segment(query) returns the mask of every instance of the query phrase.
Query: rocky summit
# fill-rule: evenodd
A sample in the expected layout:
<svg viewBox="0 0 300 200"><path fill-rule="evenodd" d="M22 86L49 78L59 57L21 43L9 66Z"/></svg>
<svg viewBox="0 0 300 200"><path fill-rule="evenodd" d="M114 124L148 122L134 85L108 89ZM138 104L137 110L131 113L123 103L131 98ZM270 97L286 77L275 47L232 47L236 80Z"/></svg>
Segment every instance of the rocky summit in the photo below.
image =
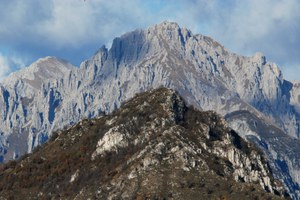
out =
<svg viewBox="0 0 300 200"><path fill-rule="evenodd" d="M215 40L207 36L195 34L173 22L163 22L145 29L132 31L114 39L110 50L103 45L90 59L83 61L78 69L65 61L51 57L42 58L28 67L7 77L0 85L0 153L0 161L4 162L18 158L26 152L30 152L39 145L47 141L55 131L71 126L83 119L90 119L99 117L114 111L125 101L131 98L138 93L162 86L176 90L185 100L188 104L205 111L212 110L227 118L230 127L245 139L254 142L266 155L275 177L281 180L294 199L299 199L300 189L300 158L299 154L300 150L299 140L300 132L299 124L300 114L300 83L285 80L278 66L270 61L261 53L256 53L252 56L242 56L231 52Z"/></svg>
<svg viewBox="0 0 300 200"><path fill-rule="evenodd" d="M0 199L23 199L25 195L27 199L190 199L278 199L289 198L282 184L274 179L262 152L244 140L229 128L225 120L214 112L201 112L192 107L187 107L183 99L175 91L165 88L160 88L137 95L132 99L122 104L121 108L106 116L96 119L84 120L66 130L55 132L50 140L30 154L23 156L18 161L11 161L2 166L0 172Z"/></svg>

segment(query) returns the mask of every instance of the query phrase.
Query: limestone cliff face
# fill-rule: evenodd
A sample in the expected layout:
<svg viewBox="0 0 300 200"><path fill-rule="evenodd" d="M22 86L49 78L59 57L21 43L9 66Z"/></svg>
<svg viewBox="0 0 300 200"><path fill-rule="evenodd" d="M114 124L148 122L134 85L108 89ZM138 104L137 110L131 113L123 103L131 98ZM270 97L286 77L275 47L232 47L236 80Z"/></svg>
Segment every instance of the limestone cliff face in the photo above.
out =
<svg viewBox="0 0 300 200"><path fill-rule="evenodd" d="M246 110L265 121L276 126L292 138L299 138L299 94L297 83L291 83L285 80L276 64L267 61L261 53L257 53L253 56L247 57L232 53L210 37L192 33L188 29L179 27L176 23L164 22L144 30L136 30L114 39L111 48L102 47L88 60L83 62L79 68L75 68L63 61L49 57L41 60L29 67L7 78L0 86L0 105L4 112L0 113L1 150L2 160L6 161L25 152L31 152L34 147L46 141L53 131L72 125L82 119L97 117L110 112L120 107L121 102L126 101L137 93L162 86L175 89L188 103L201 110L213 110L223 115L237 111ZM293 184L299 184L300 182L294 180Z"/></svg>
<svg viewBox="0 0 300 200"><path fill-rule="evenodd" d="M102 199L138 199L153 198L192 199L209 199L223 198L230 199L261 199L277 199L288 198L282 185L274 179L272 174L262 153L249 143L244 140L228 127L225 120L212 111L206 112L200 112L191 107L187 107L184 101L177 93L169 89L161 88L138 95L124 104L112 114L98 119L85 120L64 131L58 133L48 142L33 153L16 162L10 162L2 167L0 181L0 196L6 198L12 195L17 199L26 193L27 198L42 198L85 199L93 198Z"/></svg>
<svg viewBox="0 0 300 200"><path fill-rule="evenodd" d="M300 141L296 139L290 137L279 128L266 121L265 121L249 112L245 111L237 111L226 115L226 119L230 127L237 131L239 135L245 139L254 143L260 148L264 151L274 176L278 179L282 180L286 186L290 191L294 199L299 199L299 178L300 168L299 161L300 157L298 153L300 145Z"/></svg>
<svg viewBox="0 0 300 200"><path fill-rule="evenodd" d="M61 98L59 93L53 91L50 86L61 79L75 67L65 61L52 57L46 57L37 61L30 66L12 74L1 83L0 88L0 105L3 112L0 113L0 130L1 136L0 140L2 145L0 149L2 162L3 161L14 158L31 150L33 143L42 143L47 139L57 112L60 103L59 99Z"/></svg>

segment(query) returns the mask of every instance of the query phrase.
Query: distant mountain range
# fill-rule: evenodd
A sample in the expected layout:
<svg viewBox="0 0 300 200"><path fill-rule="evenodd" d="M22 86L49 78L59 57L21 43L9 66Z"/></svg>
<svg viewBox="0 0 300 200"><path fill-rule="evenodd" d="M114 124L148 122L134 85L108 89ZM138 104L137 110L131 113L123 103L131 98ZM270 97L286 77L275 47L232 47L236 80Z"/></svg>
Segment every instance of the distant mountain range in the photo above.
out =
<svg viewBox="0 0 300 200"><path fill-rule="evenodd" d="M281 179L295 199L299 199L300 149L299 140L300 84L285 80L276 64L267 61L260 52L251 57L241 56L230 52L212 38L201 35L195 35L187 29L179 27L176 23L164 22L144 30L135 30L113 40L112 47L108 50L104 45L88 60L83 62L79 68L74 67L66 62L52 57L47 57L39 60L28 67L7 77L0 85L0 106L3 111L0 115L1 148L2 162L32 151L34 147L45 142L55 130L62 129L76 123L84 118L96 118L119 108L122 102L126 101L137 93L162 86L176 90L190 105L202 110L213 110L226 117L230 125L244 138L257 144L267 155L275 177Z"/></svg>
<svg viewBox="0 0 300 200"><path fill-rule="evenodd" d="M274 178L262 153L252 145L243 140L239 135L228 127L225 120L212 111L204 112L196 111L191 107L187 107L182 98L174 91L165 88L161 88L137 95L111 114L97 119L84 120L64 131L57 132L43 146L36 149L32 154L24 156L17 161L11 161L2 166L0 173L0 198L27 199L129 199L214 199L279 199L290 199L281 183Z"/></svg>

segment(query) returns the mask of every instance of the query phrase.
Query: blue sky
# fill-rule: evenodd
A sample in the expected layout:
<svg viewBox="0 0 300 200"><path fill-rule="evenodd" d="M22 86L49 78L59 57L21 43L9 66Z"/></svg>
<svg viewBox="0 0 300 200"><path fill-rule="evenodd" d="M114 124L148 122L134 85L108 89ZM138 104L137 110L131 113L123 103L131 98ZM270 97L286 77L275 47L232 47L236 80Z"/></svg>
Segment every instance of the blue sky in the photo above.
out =
<svg viewBox="0 0 300 200"><path fill-rule="evenodd" d="M39 58L50 55L62 58L77 66L84 60L89 58L100 47L104 44L109 46L114 38L126 32L139 28L144 28L166 20L178 22L180 26L190 28L192 32L211 36L233 52L249 56L258 51L264 53L269 61L273 61L279 65L288 80L296 79L300 81L300 58L299 54L300 50L300 0L294 0L171 0L86 0L28 0L24 1L18 0L0 0L0 80L10 73L20 68L27 66Z"/></svg>

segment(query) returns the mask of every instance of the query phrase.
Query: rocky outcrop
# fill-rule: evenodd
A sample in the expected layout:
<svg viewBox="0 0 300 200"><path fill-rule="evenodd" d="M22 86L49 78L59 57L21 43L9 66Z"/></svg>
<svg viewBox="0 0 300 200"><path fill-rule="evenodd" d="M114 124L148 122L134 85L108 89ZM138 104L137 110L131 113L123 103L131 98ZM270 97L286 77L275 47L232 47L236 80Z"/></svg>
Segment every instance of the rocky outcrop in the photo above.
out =
<svg viewBox="0 0 300 200"><path fill-rule="evenodd" d="M6 112L0 113L1 150L2 160L6 161L25 152L31 152L33 148L47 140L54 131L74 124L82 119L98 117L111 112L120 107L121 103L132 97L137 93L162 86L175 89L191 105L203 110L213 110L223 115L237 111L246 110L263 120L278 127L291 137L298 138L299 134L298 88L296 83L291 83L285 80L276 64L269 62L260 52L250 57L241 56L230 52L216 41L209 37L192 33L188 29L179 27L177 23L164 22L144 30L136 30L114 39L110 50L103 46L88 60L83 62L79 68L74 68L65 62L49 57L41 60L21 72L7 78L2 84L0 96L0 104ZM252 130L258 134L260 130ZM291 169L298 168L293 165ZM299 184L300 182L293 182L293 184Z"/></svg>
<svg viewBox="0 0 300 200"><path fill-rule="evenodd" d="M91 120L85 120L63 132L59 132L43 146L18 161L14 161L4 165L0 171L0 196L7 199L12 195L17 199L26 193L27 198L87 199L91 198L104 199L143 199L147 198L198 199L214 199L218 198L233 199L241 198L246 199L280 199L288 196L279 181L275 181L269 168L260 151L237 135L234 131L229 129L224 119L213 112L200 112L191 107L187 107L182 99L177 93L169 89L161 88L138 95L124 104L111 115Z"/></svg>
<svg viewBox="0 0 300 200"><path fill-rule="evenodd" d="M299 166L299 162L300 157L298 153L300 149L300 144L299 140L292 138L286 134L279 128L252 114L246 111L238 111L233 113L226 115L226 119L230 126L240 134L243 138L256 144L260 148L264 151L268 161L273 173L276 178L282 180L286 186L290 191L291 194L294 199L299 199Z"/></svg>

